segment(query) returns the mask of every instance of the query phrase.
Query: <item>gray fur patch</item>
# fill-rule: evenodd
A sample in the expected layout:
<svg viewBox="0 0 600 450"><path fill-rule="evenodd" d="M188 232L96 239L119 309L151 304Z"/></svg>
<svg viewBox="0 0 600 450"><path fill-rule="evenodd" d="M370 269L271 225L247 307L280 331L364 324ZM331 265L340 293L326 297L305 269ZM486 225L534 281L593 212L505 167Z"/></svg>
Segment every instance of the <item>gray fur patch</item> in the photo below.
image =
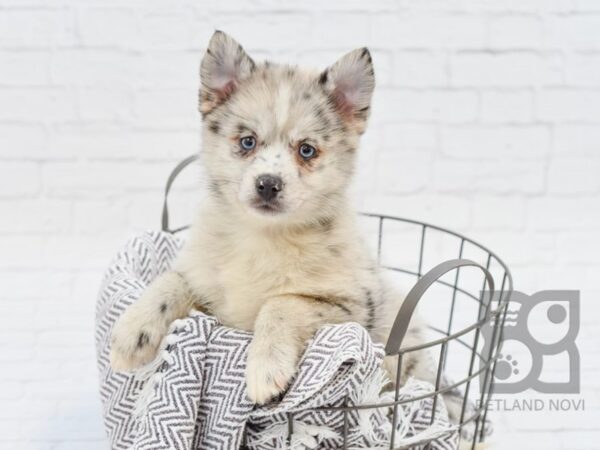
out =
<svg viewBox="0 0 600 450"><path fill-rule="evenodd" d="M140 349L147 345L149 342L149 335L145 332L141 331L138 337L137 344L137 348Z"/></svg>
<svg viewBox="0 0 600 450"><path fill-rule="evenodd" d="M364 327L368 330L372 330L375 325L375 306L371 290L367 288L364 288L365 292L366 301L367 317L367 321Z"/></svg>
<svg viewBox="0 0 600 450"><path fill-rule="evenodd" d="M209 125L209 130L214 133L217 134L219 134L220 130L220 124L216 121L212 121Z"/></svg>
<svg viewBox="0 0 600 450"><path fill-rule="evenodd" d="M209 191L216 196L219 197L222 195L220 184L217 180L211 180L209 184Z"/></svg>

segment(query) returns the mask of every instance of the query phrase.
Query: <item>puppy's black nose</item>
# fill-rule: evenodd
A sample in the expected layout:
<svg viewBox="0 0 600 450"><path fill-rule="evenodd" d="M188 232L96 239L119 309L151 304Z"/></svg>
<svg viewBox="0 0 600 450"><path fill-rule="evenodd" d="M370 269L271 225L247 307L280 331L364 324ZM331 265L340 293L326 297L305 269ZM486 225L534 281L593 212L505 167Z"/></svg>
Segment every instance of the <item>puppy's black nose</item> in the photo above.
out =
<svg viewBox="0 0 600 450"><path fill-rule="evenodd" d="M282 179L277 176L266 174L257 177L255 186L258 194L263 199L268 202L274 199L282 189Z"/></svg>

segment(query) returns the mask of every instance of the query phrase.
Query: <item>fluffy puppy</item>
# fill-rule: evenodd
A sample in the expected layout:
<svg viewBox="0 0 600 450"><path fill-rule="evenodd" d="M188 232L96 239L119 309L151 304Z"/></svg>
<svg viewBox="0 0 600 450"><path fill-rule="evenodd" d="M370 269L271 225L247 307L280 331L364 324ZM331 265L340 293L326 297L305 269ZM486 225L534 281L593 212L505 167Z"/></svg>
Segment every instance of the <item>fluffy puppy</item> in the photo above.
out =
<svg viewBox="0 0 600 450"><path fill-rule="evenodd" d="M203 158L210 193L172 270L157 278L138 301L129 308L115 326L112 337L111 362L114 370L131 370L152 360L173 319L185 317L193 307L214 315L224 325L254 332L247 363L247 391L249 398L260 405L279 394L289 385L306 343L322 325L353 321L363 324L376 342L385 342L401 298L386 287L357 230L356 215L348 203L346 191L354 171L359 140L365 129L375 82L371 56L366 47L352 51L322 72L253 61L238 43L219 30L213 35L201 64L201 83L199 107L203 120Z"/></svg>

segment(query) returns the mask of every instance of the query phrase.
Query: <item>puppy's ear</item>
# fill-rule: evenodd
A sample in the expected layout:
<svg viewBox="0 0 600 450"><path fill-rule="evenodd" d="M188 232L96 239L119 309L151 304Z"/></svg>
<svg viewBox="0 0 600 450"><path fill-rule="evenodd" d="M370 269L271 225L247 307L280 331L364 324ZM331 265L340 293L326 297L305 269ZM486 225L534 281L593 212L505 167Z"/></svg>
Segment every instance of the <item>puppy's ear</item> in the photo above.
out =
<svg viewBox="0 0 600 450"><path fill-rule="evenodd" d="M319 82L329 94L332 103L344 119L355 124L362 133L364 129L368 115L372 94L375 84L373 65L370 53L367 48L360 48L345 55L334 64L321 73Z"/></svg>
<svg viewBox="0 0 600 450"><path fill-rule="evenodd" d="M250 76L256 65L238 42L222 31L216 31L211 38L205 55L201 63L201 85L199 111L204 115L223 102L235 91L241 81Z"/></svg>

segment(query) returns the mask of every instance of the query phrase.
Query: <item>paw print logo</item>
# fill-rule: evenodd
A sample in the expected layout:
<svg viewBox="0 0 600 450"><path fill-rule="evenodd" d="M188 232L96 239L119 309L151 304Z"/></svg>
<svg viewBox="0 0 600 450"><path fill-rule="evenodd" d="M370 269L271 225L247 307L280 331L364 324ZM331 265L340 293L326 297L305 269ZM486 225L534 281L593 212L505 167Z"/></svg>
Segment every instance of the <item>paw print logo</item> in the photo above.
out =
<svg viewBox="0 0 600 450"><path fill-rule="evenodd" d="M512 358L512 355L509 354L505 356L499 353L498 357L498 361L496 366L495 377L501 380L506 380L513 375L519 375L518 361Z"/></svg>
<svg viewBox="0 0 600 450"><path fill-rule="evenodd" d="M494 375L494 393L517 393L530 389L543 393L579 393L580 385L580 356L575 342L579 329L579 303L580 297L578 291L542 291L530 296L514 290L510 300L504 326L502 350L498 355ZM570 375L568 380L552 380L549 374L542 374L543 369L553 358L568 365L565 371ZM493 334L494 324L490 323L481 328L484 341L484 354L489 354Z"/></svg>

